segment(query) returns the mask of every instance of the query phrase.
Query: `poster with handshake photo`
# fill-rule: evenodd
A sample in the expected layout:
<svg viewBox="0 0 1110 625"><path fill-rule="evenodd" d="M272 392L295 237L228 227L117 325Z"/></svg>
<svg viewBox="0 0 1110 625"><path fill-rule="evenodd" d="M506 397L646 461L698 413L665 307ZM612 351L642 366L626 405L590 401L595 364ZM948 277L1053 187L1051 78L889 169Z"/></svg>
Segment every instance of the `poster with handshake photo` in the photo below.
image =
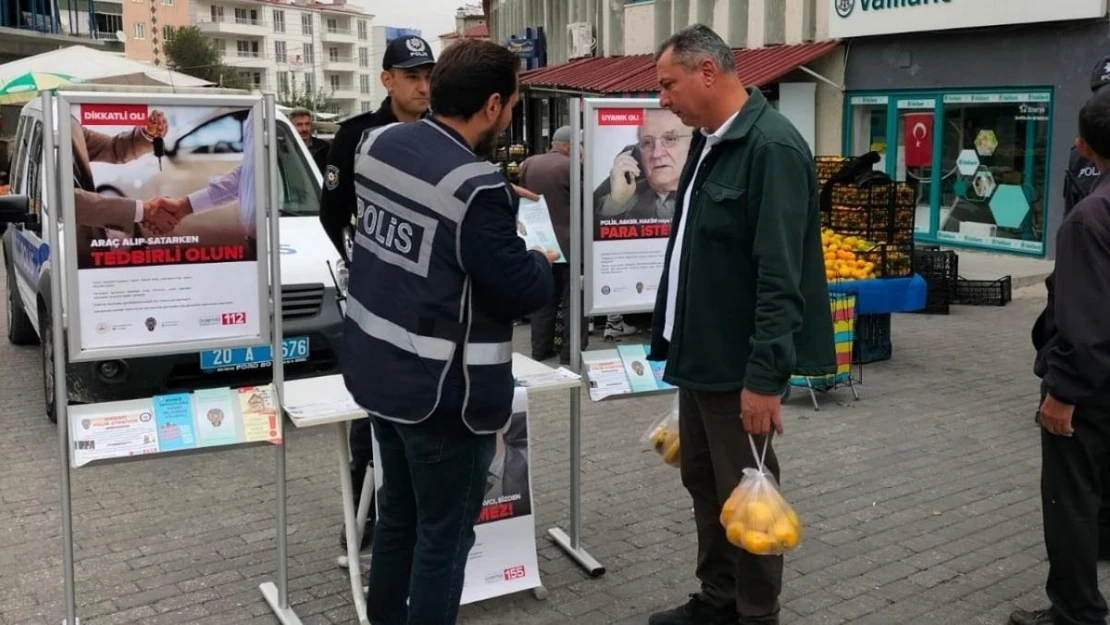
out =
<svg viewBox="0 0 1110 625"><path fill-rule="evenodd" d="M259 107L82 103L70 105L69 125L73 188L67 223L75 224L72 235L80 310L80 350L115 349L191 341L251 340L262 335L259 252L257 245L257 207L262 204L261 164L266 162L255 140L261 126Z"/></svg>

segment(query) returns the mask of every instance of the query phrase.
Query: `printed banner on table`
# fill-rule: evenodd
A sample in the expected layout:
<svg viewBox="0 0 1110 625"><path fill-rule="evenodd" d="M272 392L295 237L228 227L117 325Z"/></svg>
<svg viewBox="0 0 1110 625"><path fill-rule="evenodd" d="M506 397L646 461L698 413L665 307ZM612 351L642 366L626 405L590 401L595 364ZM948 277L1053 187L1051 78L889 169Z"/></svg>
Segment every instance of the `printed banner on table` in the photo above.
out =
<svg viewBox="0 0 1110 625"><path fill-rule="evenodd" d="M582 353L591 401L599 401L611 397L673 390L675 387L663 380L666 361L647 361L647 349L646 345L619 345L615 350L595 350Z"/></svg>
<svg viewBox="0 0 1110 625"><path fill-rule="evenodd" d="M261 295L256 210L262 203L264 185L257 184L260 116L247 107L72 103L68 120L71 142L60 147L72 163L72 175L63 175L63 191L72 232L67 234L75 252L68 268L75 269L79 338L74 355L90 350L134 350L191 342L242 341L245 345L263 342L267 327Z"/></svg>
<svg viewBox="0 0 1110 625"><path fill-rule="evenodd" d="M528 418L528 394L525 388L517 387L514 392L512 415L509 422L496 436L496 451L490 466L482 510L475 529L476 539L466 566L462 603L467 604L538 587L540 583L536 545ZM380 462L374 465L375 483L379 489L384 482ZM373 444L375 457L380 457L376 437Z"/></svg>
<svg viewBox="0 0 1110 625"><path fill-rule="evenodd" d="M682 202L676 196L680 175L691 145L693 130L682 123L676 115L658 107L656 100L629 100L627 105L600 104L586 115L588 145L584 187L592 197L592 209L586 218L589 269L587 273L587 312L593 314L623 312L647 312L652 310L662 273L667 242L676 208Z"/></svg>
<svg viewBox="0 0 1110 625"><path fill-rule="evenodd" d="M179 393L135 400L71 406L69 410L70 435L72 442L72 466L80 467L94 461L117 459L209 447L235 445L254 442L282 443L282 424L277 412L272 385L254 387L205 389L189 393Z"/></svg>

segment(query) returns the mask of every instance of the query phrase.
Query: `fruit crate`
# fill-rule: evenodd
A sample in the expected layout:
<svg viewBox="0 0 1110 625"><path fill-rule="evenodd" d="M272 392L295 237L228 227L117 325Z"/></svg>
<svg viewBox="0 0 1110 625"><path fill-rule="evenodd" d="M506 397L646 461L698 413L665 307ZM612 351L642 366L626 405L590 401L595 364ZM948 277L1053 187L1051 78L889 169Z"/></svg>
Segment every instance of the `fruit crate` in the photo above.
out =
<svg viewBox="0 0 1110 625"><path fill-rule="evenodd" d="M847 164L852 160L850 157L834 156L821 156L815 158L815 165L819 188L821 188Z"/></svg>
<svg viewBox="0 0 1110 625"><path fill-rule="evenodd" d="M947 315L950 311L950 306L955 295L958 276L958 255L953 251L947 250L942 252L939 248L931 249L924 249L920 247L915 247L913 255L914 272L922 276L927 285L926 305L924 309L915 312L926 314L938 314Z"/></svg>
<svg viewBox="0 0 1110 625"><path fill-rule="evenodd" d="M961 277L957 279L952 303L958 305L987 306L1004 306L1012 300L1012 277L1008 275L996 280L969 280Z"/></svg>
<svg viewBox="0 0 1110 625"><path fill-rule="evenodd" d="M889 360L892 356L891 315L887 314L879 315L857 315L854 331L853 356L853 363L862 365L875 362Z"/></svg>
<svg viewBox="0 0 1110 625"><path fill-rule="evenodd" d="M912 186L902 183L883 183L863 187L847 184L832 185L831 205L822 212L822 225L845 236L854 236L876 244L891 244L913 247L915 218L914 191Z"/></svg>
<svg viewBox="0 0 1110 625"><path fill-rule="evenodd" d="M873 264L875 278L898 278L910 276L914 273L913 252L912 240L909 244L880 244L869 250L856 252L856 257Z"/></svg>

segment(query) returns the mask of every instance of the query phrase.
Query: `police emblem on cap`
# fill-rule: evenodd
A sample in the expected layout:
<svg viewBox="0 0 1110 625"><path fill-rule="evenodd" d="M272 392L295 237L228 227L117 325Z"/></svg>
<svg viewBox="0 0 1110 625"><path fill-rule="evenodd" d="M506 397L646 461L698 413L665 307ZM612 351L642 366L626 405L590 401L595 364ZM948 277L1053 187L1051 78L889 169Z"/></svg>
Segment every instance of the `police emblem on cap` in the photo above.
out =
<svg viewBox="0 0 1110 625"><path fill-rule="evenodd" d="M337 167L333 165L328 165L326 169L325 178L325 185L328 190L334 190L337 186L339 178L339 172Z"/></svg>
<svg viewBox="0 0 1110 625"><path fill-rule="evenodd" d="M411 38L406 41L406 46L411 52L416 53L420 53L425 51L425 45L424 41L418 38Z"/></svg>

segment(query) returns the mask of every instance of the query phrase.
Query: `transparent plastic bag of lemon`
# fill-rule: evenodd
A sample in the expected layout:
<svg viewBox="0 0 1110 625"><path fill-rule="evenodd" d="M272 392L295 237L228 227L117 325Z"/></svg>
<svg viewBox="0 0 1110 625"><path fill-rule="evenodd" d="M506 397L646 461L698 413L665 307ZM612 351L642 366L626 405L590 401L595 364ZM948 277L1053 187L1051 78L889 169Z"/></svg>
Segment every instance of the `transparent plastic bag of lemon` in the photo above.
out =
<svg viewBox="0 0 1110 625"><path fill-rule="evenodd" d="M763 454L756 453L754 439L749 436L753 454L758 460L758 467L745 469L740 483L731 494L723 506L720 519L730 543L755 555L780 555L792 551L801 543L803 530L802 525L796 513L782 496L773 477L763 464L770 436L764 441Z"/></svg>
<svg viewBox="0 0 1110 625"><path fill-rule="evenodd" d="M677 393L673 399L671 409L654 423L644 435L641 440L644 444L648 445L663 457L664 462L673 467L678 467L680 463L680 446L678 425L679 421L678 412L678 398Z"/></svg>

